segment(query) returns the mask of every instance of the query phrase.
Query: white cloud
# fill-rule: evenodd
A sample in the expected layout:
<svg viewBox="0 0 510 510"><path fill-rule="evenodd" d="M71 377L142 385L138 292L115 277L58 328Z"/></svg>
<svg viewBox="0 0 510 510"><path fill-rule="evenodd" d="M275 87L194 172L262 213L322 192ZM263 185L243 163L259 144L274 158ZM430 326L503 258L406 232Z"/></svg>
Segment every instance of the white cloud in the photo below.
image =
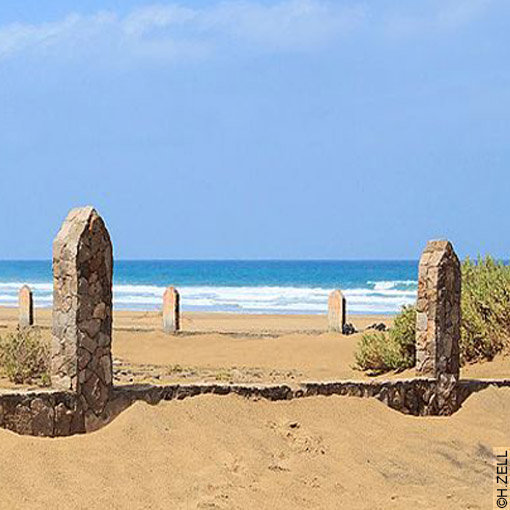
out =
<svg viewBox="0 0 510 510"><path fill-rule="evenodd" d="M301 50L323 44L346 33L362 20L364 11L359 7L344 6L324 0L285 0L269 5L253 1L221 2L205 8L184 7L176 4L154 5L134 10L123 18L112 12L103 12L93 15L72 14L59 21L34 25L18 23L0 26L0 58L28 52L39 54L66 54L93 51L95 47L115 49L120 52L138 55L161 57L173 57L209 53L224 45L247 44L265 50Z"/></svg>
<svg viewBox="0 0 510 510"><path fill-rule="evenodd" d="M0 27L0 58L19 53L36 50L45 52L54 48L70 45L74 45L94 39L113 26L116 21L114 14L101 13L88 17L72 14L60 21L33 25L17 23Z"/></svg>
<svg viewBox="0 0 510 510"><path fill-rule="evenodd" d="M111 57L128 57L178 58L209 55L215 52L249 49L259 51L304 51L327 45L361 28L367 28L374 33L409 34L432 29L450 29L469 22L496 0L429 0L418 16L414 2L406 4L409 12L400 13L386 8L369 8L357 0L281 0L272 4L258 0L224 1L203 8L189 7L172 3L148 6L136 9L124 16L111 12L102 12L92 15L72 14L58 21L31 25L18 23L0 26L0 59L23 54L48 55L74 57L81 54L105 54Z"/></svg>

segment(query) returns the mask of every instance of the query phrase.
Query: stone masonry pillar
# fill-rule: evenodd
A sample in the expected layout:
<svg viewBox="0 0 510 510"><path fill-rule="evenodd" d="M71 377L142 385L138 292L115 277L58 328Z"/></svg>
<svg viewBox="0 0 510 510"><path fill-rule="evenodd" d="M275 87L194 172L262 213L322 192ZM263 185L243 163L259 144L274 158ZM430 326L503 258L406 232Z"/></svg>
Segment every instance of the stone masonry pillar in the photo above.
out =
<svg viewBox="0 0 510 510"><path fill-rule="evenodd" d="M165 333L174 333L180 330L180 297L178 291L173 287L168 287L165 291L163 297L163 329Z"/></svg>
<svg viewBox="0 0 510 510"><path fill-rule="evenodd" d="M52 383L54 387L76 391L78 398L78 403L85 418L99 416L103 411L108 400L112 383L112 361L111 350L112 328L112 283L113 261L112 246L108 232L102 219L92 207L72 209L64 222L53 243L53 265L54 285L53 308L52 368Z"/></svg>
<svg viewBox="0 0 510 510"><path fill-rule="evenodd" d="M31 289L25 284L19 291L19 327L27 327L32 326L34 322L33 305L33 295Z"/></svg>
<svg viewBox="0 0 510 510"><path fill-rule="evenodd" d="M345 325L346 319L346 302L345 298L340 290L335 290L330 293L328 301L328 327L329 331L339 332L342 333Z"/></svg>
<svg viewBox="0 0 510 510"><path fill-rule="evenodd" d="M420 259L417 307L416 340L416 375L435 378L439 380L459 377L459 349L461 314L461 270L459 261L450 242L445 240L435 240L428 243Z"/></svg>

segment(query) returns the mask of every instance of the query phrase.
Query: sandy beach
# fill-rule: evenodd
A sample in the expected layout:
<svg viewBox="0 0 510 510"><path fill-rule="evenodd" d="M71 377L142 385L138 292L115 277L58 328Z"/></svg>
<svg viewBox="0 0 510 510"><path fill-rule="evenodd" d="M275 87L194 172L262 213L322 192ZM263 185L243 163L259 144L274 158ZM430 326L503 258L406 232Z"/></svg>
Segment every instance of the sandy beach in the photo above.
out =
<svg viewBox="0 0 510 510"><path fill-rule="evenodd" d="M160 312L121 312L114 313L113 352L117 383L160 383L206 381L267 383L296 382L304 380L367 379L365 374L353 369L355 348L361 334L345 336L327 332L327 320L325 315L250 315L219 313L184 313L182 319L182 330L176 335L167 335L162 330ZM357 329L364 329L372 324L384 323L389 326L392 321L391 316L354 316L349 319ZM14 330L17 323L17 311L10 308L0 308L0 332ZM51 332L51 310L37 309L34 317L44 337L49 339ZM405 372L391 377L405 376Z"/></svg>
<svg viewBox="0 0 510 510"><path fill-rule="evenodd" d="M157 384L196 381L246 383L289 383L305 381L347 379L351 380L386 379L414 377L414 370L384 374L377 377L372 377L354 368L354 353L362 331L371 325L383 323L389 327L392 323L392 317L387 315L352 315L348 319L360 332L348 336L327 332L327 319L325 315L256 315L217 313L183 313L182 330L176 335L167 335L161 330L161 313L120 311L114 314L113 349L116 383L148 383ZM498 357L494 361L464 366L460 374L465 378L508 378L508 358ZM16 329L17 309L0 307L0 333ZM43 336L49 339L51 332L51 311L47 309L36 309L35 318ZM9 383L3 379L0 385L10 387Z"/></svg>
<svg viewBox="0 0 510 510"><path fill-rule="evenodd" d="M376 401L355 398L319 397L287 402L252 401L235 396L223 397L204 396L180 402L167 402L154 407L138 402L103 429L85 436L50 439L23 437L0 429L2 508L178 508L242 509L247 508L324 508L488 508L491 500L491 447L509 443L510 390L490 388L471 396L452 418L407 417ZM353 369L354 350L361 333L347 336L326 332L326 316L285 316L184 313L182 333L170 336L161 332L161 315L156 312L117 312L114 317L113 349L116 383L145 382L157 383L203 381L268 383L313 380L368 379L367 375ZM508 374L508 359L464 367L462 377L503 377ZM391 316L351 316L348 320L361 330L374 323L391 324ZM0 313L0 335L16 327L16 309L1 308ZM50 335L51 311L36 309L36 321L45 337ZM413 376L412 371L379 376L385 378Z"/></svg>

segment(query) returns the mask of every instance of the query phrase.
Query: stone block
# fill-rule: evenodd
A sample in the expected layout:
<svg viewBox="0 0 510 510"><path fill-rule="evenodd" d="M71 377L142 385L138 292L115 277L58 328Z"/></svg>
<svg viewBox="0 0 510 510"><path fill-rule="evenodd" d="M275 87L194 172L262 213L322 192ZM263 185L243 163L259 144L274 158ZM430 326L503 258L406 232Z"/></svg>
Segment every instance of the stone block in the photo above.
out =
<svg viewBox="0 0 510 510"><path fill-rule="evenodd" d="M19 327L28 327L34 325L33 299L33 295L31 290L26 284L19 290Z"/></svg>
<svg viewBox="0 0 510 510"><path fill-rule="evenodd" d="M339 332L342 333L344 329L346 321L346 302L345 298L340 290L335 290L330 293L328 301L328 327L329 331Z"/></svg>
<svg viewBox="0 0 510 510"><path fill-rule="evenodd" d="M173 287L168 287L165 291L163 297L163 329L165 333L174 333L180 330L180 297L178 291Z"/></svg>

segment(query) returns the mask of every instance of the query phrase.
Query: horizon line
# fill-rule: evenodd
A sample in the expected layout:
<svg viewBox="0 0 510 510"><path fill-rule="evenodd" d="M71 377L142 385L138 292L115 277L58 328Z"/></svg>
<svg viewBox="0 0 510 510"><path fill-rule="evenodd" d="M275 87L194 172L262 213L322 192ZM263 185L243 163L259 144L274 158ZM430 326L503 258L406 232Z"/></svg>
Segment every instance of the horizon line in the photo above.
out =
<svg viewBox="0 0 510 510"><path fill-rule="evenodd" d="M420 259L394 258L347 258L343 259L325 258L305 258L301 259L285 258L145 258L114 258L114 262L418 262ZM0 258L0 263L5 262L52 262L51 258L44 259L40 258L26 258L14 259L8 258L4 259Z"/></svg>

